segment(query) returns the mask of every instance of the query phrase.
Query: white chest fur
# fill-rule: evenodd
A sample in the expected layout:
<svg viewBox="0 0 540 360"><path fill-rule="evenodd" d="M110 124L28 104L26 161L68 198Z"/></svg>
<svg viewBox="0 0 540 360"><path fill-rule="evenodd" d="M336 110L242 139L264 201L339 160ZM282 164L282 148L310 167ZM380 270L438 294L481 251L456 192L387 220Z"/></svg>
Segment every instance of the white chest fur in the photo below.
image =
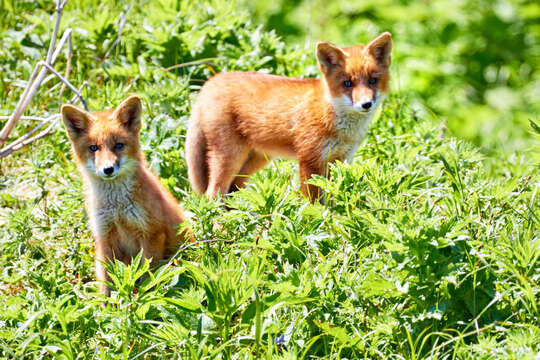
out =
<svg viewBox="0 0 540 360"><path fill-rule="evenodd" d="M114 226L118 232L121 238L123 238L124 226L134 227L144 232L147 216L145 210L135 202L133 200L133 179L129 176L125 176L121 179L116 179L108 181L92 178L88 177L87 199L88 209L92 233L99 238L105 235Z"/></svg>
<svg viewBox="0 0 540 360"><path fill-rule="evenodd" d="M323 155L327 160L334 159L351 162L360 143L366 135L371 119L376 111L377 105L381 103L382 99L378 100L372 110L368 112L359 111L353 108L351 100L345 95L339 98L332 98L330 101L334 109L336 115L335 122L335 127L336 133L335 137L328 140L324 146Z"/></svg>

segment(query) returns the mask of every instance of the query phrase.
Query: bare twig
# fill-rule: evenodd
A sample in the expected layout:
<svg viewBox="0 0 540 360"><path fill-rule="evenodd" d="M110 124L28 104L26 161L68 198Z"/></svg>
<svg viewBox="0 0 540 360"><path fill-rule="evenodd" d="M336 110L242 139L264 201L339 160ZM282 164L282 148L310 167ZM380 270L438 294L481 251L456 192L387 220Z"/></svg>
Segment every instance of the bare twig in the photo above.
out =
<svg viewBox="0 0 540 360"><path fill-rule="evenodd" d="M37 89L37 86L33 87L34 82L39 76L39 83L45 77L46 71L42 70L38 76L38 71L40 67L36 66L33 71L28 83L17 105L15 110L6 123L0 133L0 147L7 139L9 134L18 120L19 120L27 106L30 100L29 100L33 95ZM33 94L29 96L30 92Z"/></svg>
<svg viewBox="0 0 540 360"><path fill-rule="evenodd" d="M86 102L80 92L66 79L53 68L53 67L46 63L42 61L41 61L37 64L43 66L49 70L49 71L55 75L77 95L80 99L86 111L87 110L88 112L88 108Z"/></svg>
<svg viewBox="0 0 540 360"><path fill-rule="evenodd" d="M206 64L204 65L209 65L215 67L216 65L207 59L202 59L204 60L198 60L184 63L178 64L165 68L163 68L164 71L168 71L179 68L195 65Z"/></svg>
<svg viewBox="0 0 540 360"><path fill-rule="evenodd" d="M44 95L48 95L56 90L60 87L64 85L62 84L64 83L60 82L56 84L51 87L47 90L45 91Z"/></svg>
<svg viewBox="0 0 540 360"><path fill-rule="evenodd" d="M0 146L4 144L13 128L24 112L41 84L47 73L47 69L43 68L39 65L36 65L25 90L20 98L18 103L12 115L0 132ZM71 37L72 29L67 29L64 33L58 44L58 46L54 52L51 52L54 48L56 36L52 38L47 57L48 61L47 61L51 66L55 62L66 40ZM59 18L61 15L61 11L59 9L56 26L59 26ZM57 34L59 28L55 27L52 33Z"/></svg>
<svg viewBox="0 0 540 360"><path fill-rule="evenodd" d="M43 119L42 117L34 116L21 116L20 120L24 120L39 121L43 121ZM7 120L11 117L9 116L0 116L0 120Z"/></svg>
<svg viewBox="0 0 540 360"><path fill-rule="evenodd" d="M77 99L81 97L77 94L75 94L70 101L70 104L72 104L76 103ZM84 88L88 83L87 81L83 81L83 82L79 88L78 91L80 94Z"/></svg>
<svg viewBox="0 0 540 360"><path fill-rule="evenodd" d="M20 138L10 144L4 148L0 150L0 158L4 157L49 134L58 122L60 118L61 114L54 114L47 118L29 117L24 118L31 118L36 120L38 119L42 121L39 124L29 132ZM29 137L47 123L51 124L42 131L33 137ZM70 103L75 103L78 99L82 98L76 93L71 100ZM86 80L77 91L79 94L87 84Z"/></svg>
<svg viewBox="0 0 540 360"><path fill-rule="evenodd" d="M71 69L72 51L72 30L67 28L56 47L56 41L58 34L62 13L68 0L56 0L56 9L57 15L45 61L39 61L36 65L32 73L25 89L14 111L10 117L0 117L0 119L7 118L7 121L0 133L0 147L5 143L18 120L22 118L40 121L40 123L27 133L0 150L0 158L5 156L49 134L57 123L60 116L58 113L47 118L33 117L23 117L22 115L26 109L45 78L48 72L50 72L62 81L62 85L59 96L59 102L62 102L62 96L67 86L76 94L71 101L71 104L79 98L85 109L88 110L86 102L81 93L86 83L85 81L79 90L68 81ZM65 72L65 77L61 75L52 67L67 40L68 44L66 50L66 58L67 62ZM46 124L50 124L45 129L34 135L39 130ZM119 37L125 21L125 17L121 22L121 27L119 33Z"/></svg>
<svg viewBox="0 0 540 360"><path fill-rule="evenodd" d="M50 64L52 63L52 58L55 51L55 45L57 37L60 24L60 22L63 10L64 7L67 2L67 0L65 0L62 4L61 0L57 0L57 9L56 7L57 15L55 25L52 36L51 37L51 42L47 53L46 62Z"/></svg>
<svg viewBox="0 0 540 360"><path fill-rule="evenodd" d="M72 38L70 35L68 39L68 44L66 50L66 59L67 61L65 73L65 78L68 79L71 68L72 52ZM62 101L62 97L66 87L66 83L62 83L62 86L59 95L59 102L61 105Z"/></svg>
<svg viewBox="0 0 540 360"><path fill-rule="evenodd" d="M120 16L121 16L119 28L118 33L118 35L115 41L107 51L101 61L104 61L109 55L112 50L117 46L121 39L122 33L124 27L126 22L127 16L126 17L127 12L125 13L121 13Z"/></svg>
<svg viewBox="0 0 540 360"><path fill-rule="evenodd" d="M10 154L15 151L16 151L37 140L47 135L57 123L57 121L53 121L55 122L51 122L49 126L45 129L33 137L21 142L14 146L10 146L4 150L0 151L0 158L4 157Z"/></svg>
<svg viewBox="0 0 540 360"><path fill-rule="evenodd" d="M27 133L11 143L3 149L0 150L0 154L4 154L5 152L11 148L13 148L20 143L29 138L43 126L49 123L50 123L55 119L61 115L59 114L55 114L45 118L41 118L41 122L31 130Z"/></svg>
<svg viewBox="0 0 540 360"><path fill-rule="evenodd" d="M68 0L56 0L56 19L45 61L39 61L36 65L25 88L23 93L19 100L15 109L0 132L0 147L6 142L11 132L19 119L23 118L40 121L40 123L27 133L13 142L9 145L0 150L0 157L3 157L46 135L51 131L58 120L54 121L52 119L59 118L58 113L47 118L31 117L21 117L45 78L48 72L52 73L61 80L63 84L60 91L59 98L61 103L62 96L66 86L70 88L76 95L71 102L80 99L85 109L88 110L86 102L78 89L73 86L68 80L71 69L72 47L72 29L67 29L57 44L57 40L62 14ZM59 55L66 41L68 42L66 53L67 64L66 65L65 76L60 75L52 66ZM47 128L43 130L36 135L31 136L46 124L50 124ZM80 89L86 86L84 82Z"/></svg>

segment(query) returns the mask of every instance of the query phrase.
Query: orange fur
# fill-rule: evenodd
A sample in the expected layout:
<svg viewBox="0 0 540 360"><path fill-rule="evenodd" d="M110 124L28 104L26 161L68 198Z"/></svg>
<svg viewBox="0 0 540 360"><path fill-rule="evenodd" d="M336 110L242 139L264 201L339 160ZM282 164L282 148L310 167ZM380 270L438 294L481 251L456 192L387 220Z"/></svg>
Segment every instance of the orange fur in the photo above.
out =
<svg viewBox="0 0 540 360"><path fill-rule="evenodd" d="M376 106L380 103L378 95L387 92L389 79L388 69L390 65L392 41L389 33L383 33L368 44L341 49L329 43L318 43L317 48L317 59L323 75L321 79L296 79L250 72L221 73L207 81L201 90L192 112L186 140L186 155L190 182L198 193L204 193L211 198L242 187L249 176L261 168L274 156L298 158L302 193L314 200L319 197L320 191L317 187L304 184L313 174L325 175L328 161L350 159L366 132L367 126ZM368 82L370 78L377 78L375 85ZM345 86L345 81L350 81L352 86Z"/></svg>
<svg viewBox="0 0 540 360"><path fill-rule="evenodd" d="M83 180L86 207L96 248L96 277L100 282L100 291L108 296L111 290L102 282L109 280L103 262L110 262L114 257L127 264L142 249L144 257L156 262L172 255L177 249L180 242L186 240L186 233L178 235L178 225L185 221L185 217L175 199L148 167L139 144L139 132L141 125L141 103L138 97L132 96L123 102L113 111L89 113L70 105L63 105L61 110L63 121L72 144L73 154Z"/></svg>

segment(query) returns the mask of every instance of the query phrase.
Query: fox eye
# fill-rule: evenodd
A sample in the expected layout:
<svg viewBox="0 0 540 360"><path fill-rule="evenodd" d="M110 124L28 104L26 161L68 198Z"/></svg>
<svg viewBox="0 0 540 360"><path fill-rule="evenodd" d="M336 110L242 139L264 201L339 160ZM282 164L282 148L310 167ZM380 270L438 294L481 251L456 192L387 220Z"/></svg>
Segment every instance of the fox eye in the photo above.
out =
<svg viewBox="0 0 540 360"><path fill-rule="evenodd" d="M353 86L353 82L349 80L345 80L347 81L344 81L343 85L348 88L352 87Z"/></svg>
<svg viewBox="0 0 540 360"><path fill-rule="evenodd" d="M372 85L377 83L377 78L373 78L373 77L369 79L368 82L368 83Z"/></svg>
<svg viewBox="0 0 540 360"><path fill-rule="evenodd" d="M124 146L124 144L122 143L116 143L114 147L116 149L122 149Z"/></svg>
<svg viewBox="0 0 540 360"><path fill-rule="evenodd" d="M89 148L91 152L95 152L100 148L96 145L90 145Z"/></svg>

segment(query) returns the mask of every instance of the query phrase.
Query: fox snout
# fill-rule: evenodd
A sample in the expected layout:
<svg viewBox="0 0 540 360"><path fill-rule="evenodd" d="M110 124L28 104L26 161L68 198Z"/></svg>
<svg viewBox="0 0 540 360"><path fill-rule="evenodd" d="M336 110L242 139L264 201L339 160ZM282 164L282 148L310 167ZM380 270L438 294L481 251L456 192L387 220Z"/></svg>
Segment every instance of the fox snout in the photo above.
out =
<svg viewBox="0 0 540 360"><path fill-rule="evenodd" d="M358 101L353 103L353 106L356 111L360 111L367 112L374 108L376 103L376 99L370 99L372 100L364 101L365 100Z"/></svg>
<svg viewBox="0 0 540 360"><path fill-rule="evenodd" d="M368 112L375 108L377 97L377 92L371 89L361 87L363 88L353 90L352 97L353 108L357 111Z"/></svg>
<svg viewBox="0 0 540 360"><path fill-rule="evenodd" d="M107 166L96 169L97 171L96 170L97 175L104 179L111 179L117 176L119 171L119 166L115 164L111 166Z"/></svg>
<svg viewBox="0 0 540 360"><path fill-rule="evenodd" d="M122 161L120 157L115 154L112 151L102 150L94 152L94 157L93 162L95 174L99 177L106 180L114 179L118 175L120 171Z"/></svg>

